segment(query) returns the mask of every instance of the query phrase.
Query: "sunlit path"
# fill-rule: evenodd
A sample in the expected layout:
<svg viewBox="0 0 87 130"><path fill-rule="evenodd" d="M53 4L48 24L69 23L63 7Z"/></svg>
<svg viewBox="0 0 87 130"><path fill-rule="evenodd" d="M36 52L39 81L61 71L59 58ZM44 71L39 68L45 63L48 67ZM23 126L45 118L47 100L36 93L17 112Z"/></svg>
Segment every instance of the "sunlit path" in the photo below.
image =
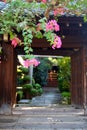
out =
<svg viewBox="0 0 87 130"><path fill-rule="evenodd" d="M43 94L40 96L34 97L31 101L29 100L25 100L27 99L20 100L18 106L22 106L20 105L27 106L34 106L32 107L37 106L50 106L59 104L61 100L61 95L59 91L58 92L58 88L53 88L47 87L49 88L44 87L46 88L43 88Z"/></svg>
<svg viewBox="0 0 87 130"><path fill-rule="evenodd" d="M29 104L21 104L17 107L13 109L13 115L9 116L5 116L5 115L0 116L0 130L6 130L4 129L13 130L25 130L23 129L32 130L87 130L87 116L83 116L83 109L76 109L70 105L61 105L59 104L60 98L61 97L59 92L55 89L54 88L50 89L51 88L46 89L45 87L43 95L40 97L35 98L30 105L29 107Z"/></svg>
<svg viewBox="0 0 87 130"><path fill-rule="evenodd" d="M13 110L13 115L11 116L0 116L0 130L5 129L13 129L17 130L21 129L36 130L68 130L87 130L87 116L83 116L83 110L81 109L74 109L73 107L67 106L55 106L49 107L45 106L47 107L18 107Z"/></svg>

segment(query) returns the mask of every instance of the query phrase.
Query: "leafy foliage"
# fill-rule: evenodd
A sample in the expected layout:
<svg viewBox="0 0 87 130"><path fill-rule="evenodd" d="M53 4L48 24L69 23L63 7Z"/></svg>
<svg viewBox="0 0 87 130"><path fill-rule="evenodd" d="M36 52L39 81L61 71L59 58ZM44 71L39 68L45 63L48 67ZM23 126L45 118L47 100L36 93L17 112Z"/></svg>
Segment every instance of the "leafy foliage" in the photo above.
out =
<svg viewBox="0 0 87 130"><path fill-rule="evenodd" d="M69 92L70 90L71 74L71 70L70 59L69 57L63 57L65 58L58 59L59 70L58 73L58 86L61 92L65 92L63 91Z"/></svg>
<svg viewBox="0 0 87 130"><path fill-rule="evenodd" d="M49 3L46 4L42 2L38 2L34 0L31 2L24 1L18 0L11 1L9 0L8 1L6 4L6 7L2 10L0 12L0 34L8 34L10 36L10 40L14 38L14 37L18 37L20 40L20 42L16 44L22 45L24 46L24 50L26 55L25 56L26 59L32 59L32 55L30 54L34 51L33 50L31 46L31 42L32 44L33 37L39 38L43 38L44 36L52 45L53 43L53 39L52 41L51 38L52 36L54 40L56 34L52 30L47 32L45 27L48 20L45 14L45 10L49 7L51 3L47 4ZM38 22L40 25L41 30L38 30Z"/></svg>
<svg viewBox="0 0 87 130"><path fill-rule="evenodd" d="M37 83L36 84L34 79L32 79L32 84L30 84L30 79L29 75L28 68L25 68L21 66L19 66L17 70L17 71L21 73L18 73L18 77L17 82L18 80L18 86L21 86L22 88L22 90L21 91L17 91L17 95L18 94L20 98L28 98L32 99L32 97L37 96L42 94L43 92L41 85ZM27 92L27 97L26 95Z"/></svg>
<svg viewBox="0 0 87 130"><path fill-rule="evenodd" d="M70 92L62 92L61 96L62 94L62 104L70 104L71 102L71 96Z"/></svg>
<svg viewBox="0 0 87 130"><path fill-rule="evenodd" d="M29 2L26 0L20 1L22 0L7 0L7 2L3 4L5 5L0 11L0 34L7 34L10 36L10 40L14 38L15 37L19 37L20 40L19 45L23 45L24 46L25 56L26 59L32 59L32 55L30 54L34 51L33 50L31 46L33 38L33 37L40 38L46 38L48 42L52 45L55 44L54 40L56 34L54 30L51 30L47 31L46 29L46 25L49 20L52 19L58 20L58 16L65 15L71 15L84 16L84 20L87 21L87 1L85 0L58 0L49 0L51 1L45 0L46 1L41 0L41 2L36 1L38 0L33 0ZM38 27L38 22L40 25L39 30ZM16 46L18 44L17 42ZM54 47L59 47L57 46L56 46Z"/></svg>
<svg viewBox="0 0 87 130"><path fill-rule="evenodd" d="M34 77L35 81L41 85L41 86L45 86L47 83L48 70L49 70L51 66L50 65L50 60L49 62L48 58L39 58L40 62L40 65L35 68L34 69Z"/></svg>

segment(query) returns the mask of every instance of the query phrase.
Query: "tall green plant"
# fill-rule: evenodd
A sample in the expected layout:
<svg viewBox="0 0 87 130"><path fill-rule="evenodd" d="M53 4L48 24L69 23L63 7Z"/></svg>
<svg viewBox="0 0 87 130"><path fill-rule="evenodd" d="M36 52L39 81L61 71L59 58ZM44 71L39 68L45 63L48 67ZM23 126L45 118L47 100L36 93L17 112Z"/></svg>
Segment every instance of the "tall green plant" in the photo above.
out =
<svg viewBox="0 0 87 130"><path fill-rule="evenodd" d="M61 92L66 91L68 91L69 93L70 89L71 75L71 62L69 57L63 57L65 58L61 58L59 59L58 57L58 64L59 68L58 73L58 86Z"/></svg>
<svg viewBox="0 0 87 130"><path fill-rule="evenodd" d="M40 62L39 67L38 65L35 69L34 67L34 75L33 75L36 82L40 84L42 85L40 86L44 86L47 85L48 71L51 67L50 64L50 60L49 62L48 58L39 58Z"/></svg>

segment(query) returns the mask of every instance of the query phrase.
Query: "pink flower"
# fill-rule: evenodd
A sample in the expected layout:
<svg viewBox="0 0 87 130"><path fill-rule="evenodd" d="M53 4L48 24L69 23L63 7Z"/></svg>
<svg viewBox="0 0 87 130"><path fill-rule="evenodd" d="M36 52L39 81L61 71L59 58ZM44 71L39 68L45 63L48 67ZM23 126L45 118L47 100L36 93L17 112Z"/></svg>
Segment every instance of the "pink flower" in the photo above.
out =
<svg viewBox="0 0 87 130"><path fill-rule="evenodd" d="M59 31L60 29L59 25L58 25L56 20L50 20L46 25L46 31Z"/></svg>
<svg viewBox="0 0 87 130"><path fill-rule="evenodd" d="M55 36L54 43L52 46L53 49L58 48L60 48L62 44L62 42L59 36Z"/></svg>
<svg viewBox="0 0 87 130"><path fill-rule="evenodd" d="M8 0L4 0L2 1L6 3L7 1Z"/></svg>
<svg viewBox="0 0 87 130"><path fill-rule="evenodd" d="M14 47L15 48L17 46L20 41L16 36L15 39L14 37L11 41L13 42L11 43Z"/></svg>
<svg viewBox="0 0 87 130"><path fill-rule="evenodd" d="M24 61L24 67L28 68L30 65L31 65L37 66L41 63L35 59L27 60L29 59L25 60Z"/></svg>
<svg viewBox="0 0 87 130"><path fill-rule="evenodd" d="M27 59L28 60L24 60L23 66L27 68L29 67L29 60Z"/></svg>
<svg viewBox="0 0 87 130"><path fill-rule="evenodd" d="M60 7L58 8L53 11L54 15L55 16L59 15L63 15L64 13L64 8L62 7Z"/></svg>
<svg viewBox="0 0 87 130"><path fill-rule="evenodd" d="M43 3L46 3L48 1L46 0L42 0Z"/></svg>
<svg viewBox="0 0 87 130"><path fill-rule="evenodd" d="M34 64L32 65L37 66L38 66L40 62L35 59L31 59L29 62L30 65Z"/></svg>

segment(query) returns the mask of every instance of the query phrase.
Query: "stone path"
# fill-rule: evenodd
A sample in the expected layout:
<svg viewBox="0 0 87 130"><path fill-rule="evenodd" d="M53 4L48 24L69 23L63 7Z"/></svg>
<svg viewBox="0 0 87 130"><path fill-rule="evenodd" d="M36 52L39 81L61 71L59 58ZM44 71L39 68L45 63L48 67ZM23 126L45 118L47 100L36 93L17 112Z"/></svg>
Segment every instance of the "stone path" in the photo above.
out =
<svg viewBox="0 0 87 130"><path fill-rule="evenodd" d="M51 91L50 94L52 94L52 98L51 96L47 96L47 101L46 99L42 98L46 101L44 106L44 102L39 102L40 100L38 99L39 104L37 104L37 106L35 102L33 102L32 106L28 106L28 104L19 105L19 107L14 108L13 111L13 115L10 116L0 115L0 130L25 130L23 129L30 130L87 130L87 116L82 115L84 114L83 109L75 109L74 107L70 106L61 105L57 103L58 102L57 99L55 104L55 101L53 104L53 97L56 97L54 96L53 96L52 92L55 93L55 91ZM58 96L57 94L56 92L56 96ZM50 100L49 102L48 99ZM45 94L47 95L47 93ZM48 105L47 104L48 101ZM35 107L34 104L35 103Z"/></svg>
<svg viewBox="0 0 87 130"><path fill-rule="evenodd" d="M40 96L35 97L31 100L26 100L24 99L19 101L19 106L23 106L21 105L28 106L49 106L57 104L59 104L61 100L61 95L59 91L58 92L58 88L53 88L47 87L49 88L43 88L43 92L44 91L42 95Z"/></svg>
<svg viewBox="0 0 87 130"><path fill-rule="evenodd" d="M81 109L74 109L73 107L69 106L54 106L49 107L45 106L47 107L18 107L13 110L13 115L11 116L0 116L0 130L6 129L11 130L25 130L23 129L32 130L87 130L87 116L83 116L83 110Z"/></svg>

